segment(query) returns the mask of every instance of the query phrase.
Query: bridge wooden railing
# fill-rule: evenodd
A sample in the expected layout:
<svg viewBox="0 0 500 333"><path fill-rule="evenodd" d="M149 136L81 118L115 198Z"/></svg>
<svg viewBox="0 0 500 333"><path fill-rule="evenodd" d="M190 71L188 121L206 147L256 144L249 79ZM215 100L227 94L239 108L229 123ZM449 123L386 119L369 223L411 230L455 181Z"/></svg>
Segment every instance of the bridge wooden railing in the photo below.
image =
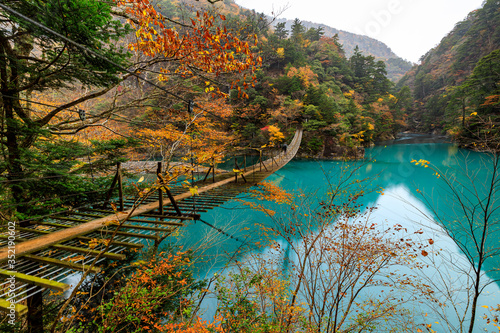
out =
<svg viewBox="0 0 500 333"><path fill-rule="evenodd" d="M63 281L70 275L76 272L89 270L91 266L84 264L92 261L94 257L104 249L104 242L98 244L92 249L81 244L87 244L94 239L105 239L115 232L116 224L122 224L107 251L101 254L99 262L106 259L121 260L125 258L123 252L127 249L144 247L144 240L157 241L163 237L170 234L187 221L197 219L199 213L218 206L260 181L287 164L295 155L299 149L302 137L302 130L297 130L287 149L260 164L248 167L247 171L207 185L199 184L198 193L195 197L182 186L171 187L168 198L158 195L142 199L142 204L137 206L137 199L123 200L124 210L120 212L100 207L86 207L54 215L42 220L31 220L29 226L16 226L14 230L0 234L0 270L0 311L9 312L11 304L15 303L15 313L24 314L28 310L24 301L34 297L41 297L41 292L45 289L64 291L71 287ZM95 274L100 269L96 267L91 271ZM238 177L252 181L238 181ZM235 182L235 177L237 184L226 187ZM16 281L12 286L10 281ZM15 296L10 297L9 292Z"/></svg>

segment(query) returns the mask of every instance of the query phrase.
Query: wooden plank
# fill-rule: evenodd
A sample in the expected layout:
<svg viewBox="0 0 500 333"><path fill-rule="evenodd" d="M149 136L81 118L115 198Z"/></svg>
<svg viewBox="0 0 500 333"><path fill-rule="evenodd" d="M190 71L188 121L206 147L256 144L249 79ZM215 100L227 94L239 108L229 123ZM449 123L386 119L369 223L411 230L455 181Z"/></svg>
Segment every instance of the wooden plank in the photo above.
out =
<svg viewBox="0 0 500 333"><path fill-rule="evenodd" d="M121 246L131 248L143 248L144 246L144 244L139 243L135 243L120 241L113 240L112 242L111 240L111 245ZM76 239L84 241L90 241L93 239L97 238L98 237L91 238L93 237L78 236Z"/></svg>
<svg viewBox="0 0 500 333"><path fill-rule="evenodd" d="M154 221L143 219L138 219L132 218L127 221L134 222L149 223L156 222ZM79 215L93 217L97 217L101 218L105 216L94 214L75 213L72 215ZM41 223L33 222L33 224L38 224L55 226L64 227L59 224L55 225L53 224ZM176 224L171 224L174 225L178 225ZM66 227L68 227L67 225ZM70 225L69 227L71 227Z"/></svg>
<svg viewBox="0 0 500 333"><path fill-rule="evenodd" d="M16 227L17 232L18 231L29 232L37 234L44 234L44 235L48 234L52 232L54 232L54 230L49 231L47 230L43 230L28 228L20 227Z"/></svg>
<svg viewBox="0 0 500 333"><path fill-rule="evenodd" d="M31 221L30 224L37 225L51 226L61 228L70 228L76 225L59 224L57 223L47 222Z"/></svg>
<svg viewBox="0 0 500 333"><path fill-rule="evenodd" d="M136 225L128 224L124 224L120 226L120 228L124 228L141 230L145 230L159 232L172 232L173 230L169 228L150 227L146 226Z"/></svg>
<svg viewBox="0 0 500 333"><path fill-rule="evenodd" d="M183 214L183 216L173 215L169 215L151 214L143 214L140 216L158 218L165 219L169 219L188 220L193 220L196 219L192 216L186 216L186 214ZM154 221L155 223L158 221Z"/></svg>
<svg viewBox="0 0 500 333"><path fill-rule="evenodd" d="M214 202L219 203L225 203L227 200L216 198L211 198L207 196L204 197L198 196L197 195L196 199L190 198L185 199L182 201L180 202L191 202L195 200L197 201L195 202L210 203Z"/></svg>
<svg viewBox="0 0 500 333"><path fill-rule="evenodd" d="M14 277L16 281L20 282L24 282L33 285L39 286L43 288L46 288L58 291L64 291L68 290L70 286L67 284L47 279L25 274L2 269L0 269L0 275L8 277Z"/></svg>
<svg viewBox="0 0 500 333"><path fill-rule="evenodd" d="M23 238L16 236L15 241L17 242L21 242L29 240L24 238ZM11 236L5 235L0 235L0 239L7 239Z"/></svg>
<svg viewBox="0 0 500 333"><path fill-rule="evenodd" d="M84 207L85 211L89 211L100 212L105 213L109 215L110 214L114 214L114 211L112 210L99 209L91 208L85 208Z"/></svg>
<svg viewBox="0 0 500 333"><path fill-rule="evenodd" d="M11 313L11 309L8 307L11 307L11 302L7 300L3 299L0 299L0 312L9 313ZM14 307L14 310L17 315L17 316L21 316L25 315L28 311L28 307L22 304L18 304L16 303Z"/></svg>
<svg viewBox="0 0 500 333"><path fill-rule="evenodd" d="M145 244L138 243L134 243L119 241L114 240L110 243L113 245L126 247L133 248L143 248ZM75 238L84 241L89 241L93 239L94 238L83 236L79 236ZM26 231L30 232L34 230L35 229L21 228L18 227L17 230L22 231ZM36 233L43 234L47 234L51 232L49 231L48 231L36 230ZM16 237L16 241L20 241L20 242L30 240L24 238ZM2 235L0 235L0 238L8 238L8 236ZM25 229L23 230L18 230L20 229Z"/></svg>
<svg viewBox="0 0 500 333"><path fill-rule="evenodd" d="M184 224L180 222L162 221L149 220L145 220L142 222L139 223L148 223L161 225L174 226L183 226ZM136 221L132 221L130 222L134 222ZM160 218L159 215L158 218ZM191 220L193 220L192 217Z"/></svg>
<svg viewBox="0 0 500 333"><path fill-rule="evenodd" d="M206 204L202 204L195 202L187 203L181 202L180 204L179 202L179 207L189 209L194 209L198 210L198 208L205 209L212 209L218 206L220 206L220 204L216 204L210 205Z"/></svg>
<svg viewBox="0 0 500 333"><path fill-rule="evenodd" d="M101 218L106 216L107 215L97 214L93 214L78 212L72 212L71 216L72 215L83 216L90 217L94 217ZM114 212L110 211L112 212L108 212L108 214Z"/></svg>
<svg viewBox="0 0 500 333"><path fill-rule="evenodd" d="M88 254L93 256L97 256L102 251L76 247L77 246L72 246L57 244L53 244L49 246L51 247L60 250L77 253ZM101 253L101 257L103 257L114 260L123 260L127 257L123 254L119 254L107 252Z"/></svg>
<svg viewBox="0 0 500 333"><path fill-rule="evenodd" d="M156 240L158 239L158 236L154 235L144 234L128 232L121 231L117 231L116 234L116 235L132 237L149 239ZM99 232L109 234L113 234L115 230L111 230L107 229L109 230L101 230L97 232Z"/></svg>
<svg viewBox="0 0 500 333"><path fill-rule="evenodd" d="M75 222L84 223L92 221L93 220L89 220L74 218L67 216L53 216L52 218L54 219L66 221L70 221Z"/></svg>
<svg viewBox="0 0 500 333"><path fill-rule="evenodd" d="M156 231L169 231L169 229L161 228L149 227L143 226L139 226L128 224L123 224L119 227L122 228L127 228L138 229ZM34 224L51 226L55 226L63 228L71 228L74 226L60 224L56 224L48 222L39 222L33 221L32 223ZM144 223L152 223L155 221L147 220L131 219L127 221L133 222Z"/></svg>
<svg viewBox="0 0 500 333"><path fill-rule="evenodd" d="M89 271L94 274L100 273L101 269L97 267L90 268L91 266L83 264L75 263L70 261L44 257L42 256L28 254L23 256L23 258L29 259L29 260L44 264L47 264L79 271Z"/></svg>
<svg viewBox="0 0 500 333"><path fill-rule="evenodd" d="M166 214L171 214L176 213L175 210L171 209L168 209L168 206L167 209L165 211ZM196 212L207 212L207 210L205 209L196 209ZM191 206L189 209L186 210L191 211L193 210ZM186 212L184 212L183 215L186 215Z"/></svg>

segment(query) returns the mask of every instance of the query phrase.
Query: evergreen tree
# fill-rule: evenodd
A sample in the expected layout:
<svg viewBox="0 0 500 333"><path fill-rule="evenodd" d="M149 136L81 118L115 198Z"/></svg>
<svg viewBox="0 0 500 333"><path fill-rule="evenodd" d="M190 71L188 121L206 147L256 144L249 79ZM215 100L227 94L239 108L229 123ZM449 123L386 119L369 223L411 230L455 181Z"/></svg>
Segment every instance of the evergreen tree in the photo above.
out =
<svg viewBox="0 0 500 333"><path fill-rule="evenodd" d="M286 23L284 22L280 22L282 23L278 23L275 28L274 35L278 37L280 40L288 38L289 31L286 28Z"/></svg>
<svg viewBox="0 0 500 333"><path fill-rule="evenodd" d="M324 34L323 28L321 27L317 28L312 27L306 31L304 37L309 40L312 41L319 41L319 40Z"/></svg>
<svg viewBox="0 0 500 333"><path fill-rule="evenodd" d="M303 35L305 31L305 28L301 21L297 18L296 18L293 23L291 27L291 39L295 42L301 42L303 38Z"/></svg>
<svg viewBox="0 0 500 333"><path fill-rule="evenodd" d="M99 92L80 98L77 103L62 104L44 115L34 114L24 100L30 98L32 92L43 92L50 89L67 88L76 85L90 87L109 87L121 81L120 68L100 59L90 52L81 49L55 36L45 29L14 14L10 11L1 9L2 24L0 28L0 109L2 133L0 143L4 158L1 164L1 173L7 171L9 181L26 177L26 163L24 151L32 146L52 119L62 112L86 100L99 96ZM88 49L98 53L121 66L126 64L128 53L114 45L114 41L128 33L129 29L118 20L112 17L112 4L108 2L80 0L14 1L15 0L2 1L3 5L22 14ZM15 202L25 201L25 193L22 187L14 185L11 188ZM108 90L102 89L100 95L104 94Z"/></svg>

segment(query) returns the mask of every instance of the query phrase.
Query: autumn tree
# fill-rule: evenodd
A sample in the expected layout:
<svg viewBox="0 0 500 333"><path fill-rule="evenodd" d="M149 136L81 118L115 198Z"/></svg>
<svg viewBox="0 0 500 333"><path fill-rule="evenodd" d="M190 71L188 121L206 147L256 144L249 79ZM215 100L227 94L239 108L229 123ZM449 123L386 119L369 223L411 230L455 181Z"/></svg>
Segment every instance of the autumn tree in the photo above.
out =
<svg viewBox="0 0 500 333"><path fill-rule="evenodd" d="M319 332L357 332L395 329L408 332L421 331L425 326L415 321L404 307L405 303L418 302L425 300L435 301L430 288L421 282L417 276L390 267L419 269L424 265L420 259L428 255L426 248L432 241L420 241L421 231L410 232L399 225L384 228L369 218L373 209L363 207L357 203L361 196L372 188L361 181L349 181L357 168L342 167L335 180L328 178L329 192L319 203L309 199L317 196L300 195L293 199L282 191L267 185L262 188L265 198L280 202L284 208L276 207L272 209L263 203L258 191L253 192L260 200L249 204L269 215L272 223L262 223L264 235L270 239L269 249L250 256L237 265L236 271L220 281L216 293L221 299L222 306L218 311L229 319L222 325L231 330L238 329L247 333L267 327L271 332L292 332L296 331ZM383 290L378 297L370 297L366 290L378 287Z"/></svg>
<svg viewBox="0 0 500 333"><path fill-rule="evenodd" d="M479 317L478 311L480 307L479 298L489 284L499 281L498 272L498 257L500 250L497 241L500 230L498 215L499 207L499 187L500 157L497 152L491 151L480 156L471 153L466 159L466 164L462 166L460 171L452 172L446 172L425 160L412 160L415 165L428 168L432 173L428 177L435 177L443 186L436 194L441 198L439 202L428 193L418 191L432 212L432 216L427 216L428 220L436 221L450 237L464 255L468 265L456 267L458 274L463 280L461 291L466 293L466 299L465 306L458 307L455 311L458 321L458 331L471 333L475 331ZM472 165L480 165L486 170L481 175L476 172ZM443 200L449 200L445 204L452 208L444 211L438 203ZM442 292L449 302L456 306L453 301L453 295Z"/></svg>

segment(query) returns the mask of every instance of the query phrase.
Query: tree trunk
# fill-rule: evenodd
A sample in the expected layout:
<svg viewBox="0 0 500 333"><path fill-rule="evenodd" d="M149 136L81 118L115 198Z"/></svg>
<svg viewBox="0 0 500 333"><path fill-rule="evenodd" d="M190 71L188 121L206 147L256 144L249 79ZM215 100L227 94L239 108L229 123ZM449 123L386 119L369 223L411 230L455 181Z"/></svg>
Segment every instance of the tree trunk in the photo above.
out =
<svg viewBox="0 0 500 333"><path fill-rule="evenodd" d="M28 307L27 321L28 327L28 333L38 333L43 332L43 295L41 290L37 290L38 292L27 299ZM41 289L39 286L37 289Z"/></svg>
<svg viewBox="0 0 500 333"><path fill-rule="evenodd" d="M8 155L7 156L8 180L13 181L10 185L12 195L16 203L20 203L23 202L23 195L22 182L14 180L23 179L23 170L21 162L21 157L18 139L18 134L19 130L16 119L14 118L13 105L13 99L9 98L3 98L3 104L6 126L6 143ZM23 211L23 207L18 205L18 211ZM4 97L7 94L3 93Z"/></svg>

